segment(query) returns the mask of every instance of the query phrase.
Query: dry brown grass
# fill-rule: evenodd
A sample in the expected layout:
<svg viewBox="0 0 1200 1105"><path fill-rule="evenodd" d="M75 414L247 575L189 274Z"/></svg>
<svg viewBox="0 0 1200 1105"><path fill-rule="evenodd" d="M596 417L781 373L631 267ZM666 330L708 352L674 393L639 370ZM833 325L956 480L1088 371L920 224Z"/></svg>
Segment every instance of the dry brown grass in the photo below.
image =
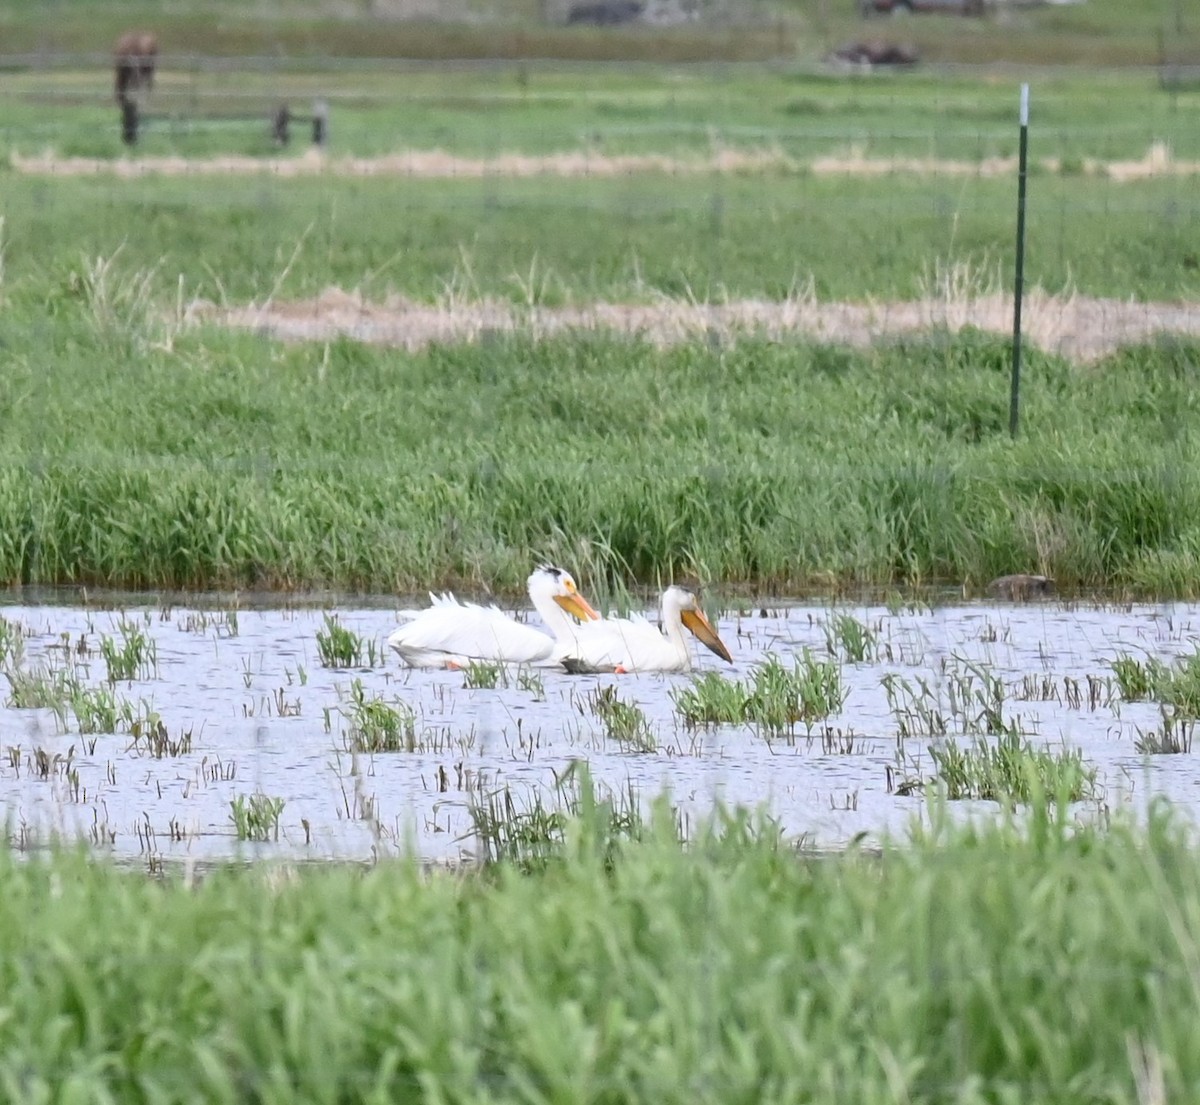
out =
<svg viewBox="0 0 1200 1105"><path fill-rule="evenodd" d="M441 150L408 150L377 157L330 156L312 148L300 154L284 157L225 156L208 158L165 156L103 158L61 157L51 152L28 156L12 153L11 168L21 173L57 176L108 175L124 179L152 176L219 176L258 174L289 178L322 174L359 177L392 176L427 178L528 177L532 176L605 177L644 172L671 174L708 173L749 173L767 171L811 172L820 175L882 176L895 174L976 177L1012 176L1017 170L1016 158L993 157L976 160L871 156L856 148L806 161L792 158L776 147L753 149L716 148L708 154L689 157L660 154L606 154L582 149L542 155L512 153L483 158L458 155ZM1155 142L1142 158L1122 161L1083 160L1079 172L1123 182L1162 176L1200 176L1200 161L1175 159L1167 146ZM1036 163L1045 172L1058 173L1065 168L1058 158L1044 158Z"/></svg>
<svg viewBox="0 0 1200 1105"><path fill-rule="evenodd" d="M966 269L952 268L936 273L923 298L914 301L862 303L819 302L806 291L781 302L749 299L704 303L665 298L642 304L595 303L562 307L518 306L497 299L453 300L430 304L395 296L374 303L355 293L332 287L312 300L221 307L204 301L191 304L185 319L256 330L284 340L317 341L341 337L416 350L433 343L477 341L496 333L521 333L542 337L579 330L598 330L638 337L663 346L704 339L732 340L740 335L755 334L781 340L794 337L859 346L898 335L972 327L1001 334L1012 332L1012 295L979 284ZM1200 337L1200 307L1195 304L1149 304L1071 295L1051 295L1037 289L1027 295L1023 313L1026 338L1041 348L1086 364L1124 345L1145 341L1162 332Z"/></svg>

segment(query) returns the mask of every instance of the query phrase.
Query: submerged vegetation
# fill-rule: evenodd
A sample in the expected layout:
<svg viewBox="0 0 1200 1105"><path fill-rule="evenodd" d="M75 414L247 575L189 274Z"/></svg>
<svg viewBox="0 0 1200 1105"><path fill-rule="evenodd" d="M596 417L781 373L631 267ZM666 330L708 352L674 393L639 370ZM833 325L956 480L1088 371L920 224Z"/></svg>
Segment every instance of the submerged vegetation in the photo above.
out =
<svg viewBox="0 0 1200 1105"><path fill-rule="evenodd" d="M325 613L323 627L317 630L316 639L319 660L324 667L339 669L374 667L381 659L381 653L376 641L364 639L362 635L342 625L336 616Z"/></svg>
<svg viewBox="0 0 1200 1105"><path fill-rule="evenodd" d="M657 748L656 738L647 718L639 706L619 697L614 686L609 685L596 689L587 696L592 712L600 721L606 736L625 749L637 752L654 752Z"/></svg>
<svg viewBox="0 0 1200 1105"><path fill-rule="evenodd" d="M792 732L798 723L808 727L838 711L846 697L838 664L831 660L818 660L808 650L794 659L790 668L774 655L755 665L750 679L746 682L729 679L716 672L706 672L693 678L690 686L673 690L671 695L677 712L687 726L749 723L774 733Z"/></svg>
<svg viewBox="0 0 1200 1105"><path fill-rule="evenodd" d="M1035 745L1030 739L1016 732L1008 732L993 740L977 736L966 746L953 739L933 742L929 747L929 755L936 771L929 783L908 776L892 784L897 793L904 794L925 786L935 786L950 800L975 799L997 801L1004 805L1044 802L1077 802L1095 797L1097 769L1085 763L1080 749L1057 750Z"/></svg>
<svg viewBox="0 0 1200 1105"><path fill-rule="evenodd" d="M359 678L351 682L348 701L343 710L349 722L347 745L349 751L370 753L414 751L417 745L416 718L413 709L397 699L390 703L381 696L369 693Z"/></svg>
<svg viewBox="0 0 1200 1105"><path fill-rule="evenodd" d="M480 877L432 873L417 866L215 869L193 884L169 873L157 882L72 853L18 860L0 852L4 923L0 925L0 982L21 1017L0 1020L0 1079L30 1099L128 1100L147 1094L207 1102L440 1098L498 1103L596 1098L627 1102L811 1101L876 1103L951 1099L969 1085L978 1099L1081 1105L1097 1101L1186 1100L1200 1078L1200 1029L1196 1028L1194 960L1200 941L1200 860L1178 822L1154 806L1145 827L1081 825L1045 806L1026 823L952 828L931 808L931 826L876 858L854 851L812 859L796 852L768 824L730 813L680 847L678 819L665 805L645 821L594 795L551 823L528 820L529 842L497 840L499 862ZM274 832L268 809L257 832Z"/></svg>
<svg viewBox="0 0 1200 1105"><path fill-rule="evenodd" d="M1113 673L1122 696L1126 701L1152 700L1160 702L1179 718L1195 720L1200 718L1200 651L1193 650L1169 664L1151 656L1141 660L1124 653L1112 662Z"/></svg>

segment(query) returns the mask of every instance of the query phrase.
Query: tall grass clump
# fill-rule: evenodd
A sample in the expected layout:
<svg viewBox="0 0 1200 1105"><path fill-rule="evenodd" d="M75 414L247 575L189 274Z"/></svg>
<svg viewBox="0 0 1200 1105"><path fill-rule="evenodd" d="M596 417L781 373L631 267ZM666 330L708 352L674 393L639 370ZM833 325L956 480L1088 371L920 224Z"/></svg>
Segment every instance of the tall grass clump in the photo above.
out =
<svg viewBox="0 0 1200 1105"><path fill-rule="evenodd" d="M556 774L553 788L544 791L536 788L515 794L510 786L473 796L468 807L472 825L472 837L479 849L479 857L488 865L507 865L523 871L543 869L552 862L562 862L568 858L573 844L611 864L623 842L639 840L646 829L637 795L632 785L615 792L595 782L585 763L575 760L560 774ZM664 799L656 805L660 829L668 822L669 804ZM672 834L679 840L680 822L672 810L669 820Z"/></svg>
<svg viewBox="0 0 1200 1105"><path fill-rule="evenodd" d="M1122 654L1111 662L1114 677L1123 700L1129 702L1143 701L1154 697L1159 689L1169 678L1169 673L1165 665L1157 659L1150 657L1143 661L1127 654Z"/></svg>
<svg viewBox="0 0 1200 1105"><path fill-rule="evenodd" d="M49 709L57 716L60 725L65 727L66 711L70 701L74 682L67 672L41 665L31 668L18 668L5 670L4 674L9 684L9 694L4 705L12 709Z"/></svg>
<svg viewBox="0 0 1200 1105"><path fill-rule="evenodd" d="M129 728L134 725L137 714L133 705L116 694L112 686L90 687L72 680L69 691L69 704L76 718L79 734L114 733L122 726Z"/></svg>
<svg viewBox="0 0 1200 1105"><path fill-rule="evenodd" d="M1168 664L1150 656L1144 662L1124 653L1112 662L1114 677L1125 701L1154 700L1172 708L1176 715L1193 719L1200 718L1200 652L1192 652Z"/></svg>
<svg viewBox="0 0 1200 1105"><path fill-rule="evenodd" d="M284 798L269 796L259 791L250 795L238 794L230 803L230 817L238 841L267 841L279 838L279 821L286 802Z"/></svg>
<svg viewBox="0 0 1200 1105"><path fill-rule="evenodd" d="M108 682L112 683L151 678L157 671L157 646L153 638L134 622L124 617L119 621L120 642L106 635L101 637L100 650L106 664Z"/></svg>
<svg viewBox="0 0 1200 1105"><path fill-rule="evenodd" d="M587 696L593 714L601 721L606 736L624 748L639 752L649 753L657 750L657 742L648 720L640 707L619 697L614 686L599 687Z"/></svg>
<svg viewBox="0 0 1200 1105"><path fill-rule="evenodd" d="M471 660L463 669L464 679L463 686L468 689L495 689L499 687L508 685L508 675L504 664L480 660Z"/></svg>
<svg viewBox="0 0 1200 1105"><path fill-rule="evenodd" d="M825 625L827 648L831 655L839 656L850 663L860 663L873 661L877 655L878 648L875 632L866 624L847 614L834 614Z"/></svg>
<svg viewBox="0 0 1200 1105"><path fill-rule="evenodd" d="M1200 718L1200 651L1196 651L1178 659L1168 672L1169 677L1162 681L1160 695L1163 703L1173 708L1176 713L1188 718Z"/></svg>
<svg viewBox="0 0 1200 1105"><path fill-rule="evenodd" d="M1139 753L1149 755L1182 754L1191 752L1193 734L1197 719L1192 716L1184 716L1164 706L1160 714L1161 719L1159 727L1149 730L1138 729L1134 742L1135 748Z"/></svg>
<svg viewBox="0 0 1200 1105"><path fill-rule="evenodd" d="M0 616L0 670L6 670L12 668L18 668L24 663L26 630L19 623Z"/></svg>
<svg viewBox="0 0 1200 1105"><path fill-rule="evenodd" d="M841 709L847 693L842 682L840 666L835 662L818 660L807 650L794 660L790 669L774 655L755 665L749 682L730 680L712 671L694 677L689 687L672 690L672 697L677 713L688 726L750 723L772 732L793 731L797 724L808 726L831 715Z"/></svg>
<svg viewBox="0 0 1200 1105"><path fill-rule="evenodd" d="M928 751L936 772L931 782L949 800L978 799L995 801L1007 805L1052 801L1077 802L1093 797L1096 791L1096 769L1085 763L1079 749L1054 750L1036 745L1018 733L1008 733L994 740L977 737L965 745L953 739L931 743ZM910 779L896 789L910 792L915 782Z"/></svg>
<svg viewBox="0 0 1200 1105"><path fill-rule="evenodd" d="M397 700L390 703L380 696L368 694L360 679L355 679L350 686L350 700L344 711L349 721L348 749L355 752L374 753L413 751L417 748L416 716L412 708Z"/></svg>
<svg viewBox="0 0 1200 1105"><path fill-rule="evenodd" d="M336 616L325 613L323 627L317 630L316 639L319 659L322 666L335 669L374 667L381 659L377 643L366 638L341 624Z"/></svg>

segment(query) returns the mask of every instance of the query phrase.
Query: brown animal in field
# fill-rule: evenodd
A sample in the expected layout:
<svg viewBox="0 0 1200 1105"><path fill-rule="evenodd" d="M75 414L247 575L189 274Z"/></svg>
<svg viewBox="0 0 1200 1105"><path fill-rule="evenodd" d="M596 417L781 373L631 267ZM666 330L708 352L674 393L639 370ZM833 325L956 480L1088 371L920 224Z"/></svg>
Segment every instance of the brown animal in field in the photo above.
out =
<svg viewBox="0 0 1200 1105"><path fill-rule="evenodd" d="M1019 573L1000 577L991 581L987 587L988 593L1002 599L1019 602L1050 595L1055 592L1055 584L1052 578L1041 575Z"/></svg>
<svg viewBox="0 0 1200 1105"><path fill-rule="evenodd" d="M131 94L144 87L148 91L152 90L158 51L158 41L155 34L147 32L127 32L118 39L113 50L115 73L115 97L119 103L124 104Z"/></svg>

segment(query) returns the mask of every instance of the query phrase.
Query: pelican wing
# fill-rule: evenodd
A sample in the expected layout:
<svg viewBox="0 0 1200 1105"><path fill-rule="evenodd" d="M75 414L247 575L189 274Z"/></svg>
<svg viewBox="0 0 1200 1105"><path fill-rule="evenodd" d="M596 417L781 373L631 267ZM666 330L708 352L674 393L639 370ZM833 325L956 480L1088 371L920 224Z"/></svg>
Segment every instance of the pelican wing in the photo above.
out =
<svg viewBox="0 0 1200 1105"><path fill-rule="evenodd" d="M648 671L664 671L677 670L689 662L686 653L681 657L668 639L646 618L638 616L633 618L608 620L580 625L576 631L576 647L566 659L570 661L569 671L577 672Z"/></svg>
<svg viewBox="0 0 1200 1105"><path fill-rule="evenodd" d="M444 666L448 664L463 665L472 661L535 663L548 657L554 645L552 637L515 621L497 608L462 603L443 595L435 604L396 629L388 638L388 643L410 666Z"/></svg>
<svg viewBox="0 0 1200 1105"><path fill-rule="evenodd" d="M433 592L429 592L429 599L432 607L446 606L455 607L460 607L461 605L452 592L446 592L439 595ZM395 612L398 620L402 622L408 622L428 614L430 608L402 608Z"/></svg>

